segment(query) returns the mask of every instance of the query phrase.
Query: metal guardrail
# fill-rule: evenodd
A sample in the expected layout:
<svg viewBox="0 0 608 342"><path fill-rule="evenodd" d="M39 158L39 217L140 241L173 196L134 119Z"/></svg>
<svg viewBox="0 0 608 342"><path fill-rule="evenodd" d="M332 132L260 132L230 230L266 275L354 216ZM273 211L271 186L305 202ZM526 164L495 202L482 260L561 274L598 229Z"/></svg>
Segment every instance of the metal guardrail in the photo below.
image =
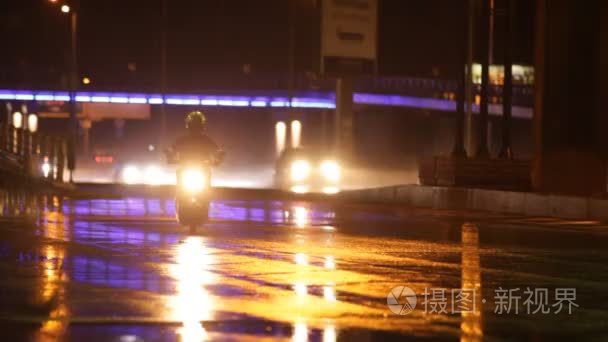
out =
<svg viewBox="0 0 608 342"><path fill-rule="evenodd" d="M16 127L3 122L0 126L0 166L3 172L24 176L27 178L33 178L44 179L55 182L63 182L66 163L66 139L60 136L43 134Z"/></svg>

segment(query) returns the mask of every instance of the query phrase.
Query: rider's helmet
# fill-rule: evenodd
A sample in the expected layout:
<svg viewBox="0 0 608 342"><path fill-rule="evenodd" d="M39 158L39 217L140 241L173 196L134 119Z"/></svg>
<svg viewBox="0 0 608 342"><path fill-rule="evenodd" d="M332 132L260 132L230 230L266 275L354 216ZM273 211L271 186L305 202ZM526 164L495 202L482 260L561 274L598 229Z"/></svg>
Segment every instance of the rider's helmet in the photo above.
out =
<svg viewBox="0 0 608 342"><path fill-rule="evenodd" d="M186 127L189 131L194 132L198 132L204 130L204 129L206 122L206 118L204 114L202 112L198 111L193 111L189 113L188 114L186 118Z"/></svg>

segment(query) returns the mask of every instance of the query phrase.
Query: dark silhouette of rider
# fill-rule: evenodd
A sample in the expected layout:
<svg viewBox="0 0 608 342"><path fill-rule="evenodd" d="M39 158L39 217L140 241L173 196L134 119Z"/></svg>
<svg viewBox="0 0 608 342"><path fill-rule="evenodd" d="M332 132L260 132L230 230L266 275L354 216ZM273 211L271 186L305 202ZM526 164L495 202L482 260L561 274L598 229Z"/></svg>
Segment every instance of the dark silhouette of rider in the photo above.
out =
<svg viewBox="0 0 608 342"><path fill-rule="evenodd" d="M186 118L186 127L188 131L186 135L179 137L172 146L169 151L168 155L170 162L199 161L206 161L215 164L219 164L223 158L223 151L205 132L206 119L204 114L199 111L193 111L188 114Z"/></svg>

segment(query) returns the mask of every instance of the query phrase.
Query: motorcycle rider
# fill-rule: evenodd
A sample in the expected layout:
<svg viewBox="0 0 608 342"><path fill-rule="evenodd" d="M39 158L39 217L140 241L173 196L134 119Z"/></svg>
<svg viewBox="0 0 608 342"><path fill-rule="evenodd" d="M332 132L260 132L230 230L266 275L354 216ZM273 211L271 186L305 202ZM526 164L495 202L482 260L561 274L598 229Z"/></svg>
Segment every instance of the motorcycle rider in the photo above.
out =
<svg viewBox="0 0 608 342"><path fill-rule="evenodd" d="M187 114L186 121L187 134L178 138L167 152L168 163L178 164L177 173L176 216L180 224L190 226L190 231L194 232L197 226L202 224L208 220L210 192L201 190L211 185L211 168L218 165L222 162L224 153L212 139L205 134L206 119L203 113L199 111L194 111ZM206 183L201 187L201 181ZM203 180L199 177L207 178Z"/></svg>
<svg viewBox="0 0 608 342"><path fill-rule="evenodd" d="M213 164L218 164L223 160L224 153L214 141L205 133L206 117L201 111L191 111L186 117L185 121L188 132L186 135L179 137L168 151L168 158L170 162L176 162L177 160L186 161L196 161L200 160L209 161Z"/></svg>

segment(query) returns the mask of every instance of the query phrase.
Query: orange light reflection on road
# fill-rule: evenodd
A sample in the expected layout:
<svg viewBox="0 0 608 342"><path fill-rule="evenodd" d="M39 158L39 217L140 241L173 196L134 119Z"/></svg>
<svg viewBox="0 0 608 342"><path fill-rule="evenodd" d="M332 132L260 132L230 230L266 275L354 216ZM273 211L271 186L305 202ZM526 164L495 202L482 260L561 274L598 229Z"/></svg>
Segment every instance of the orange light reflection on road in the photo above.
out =
<svg viewBox="0 0 608 342"><path fill-rule="evenodd" d="M171 299L169 304L172 310L171 317L175 320L182 322L182 326L178 331L182 341L198 341L208 339L207 333L201 322L212 318L213 304L212 299L205 287L213 281L214 277L209 268L212 262L212 257L205 246L203 238L190 236L184 242L177 247L176 264L170 267L170 273L177 282L176 289L176 295Z"/></svg>
<svg viewBox="0 0 608 342"><path fill-rule="evenodd" d="M323 287L323 295L326 301L336 301L334 286L333 284L330 284Z"/></svg>
<svg viewBox="0 0 608 342"><path fill-rule="evenodd" d="M63 244L50 244L43 246L41 252L44 261L41 271L40 283L38 297L41 305L53 304L47 320L43 321L35 336L36 340L44 341L49 340L63 340L68 326L68 320L70 313L66 301L66 290L65 286L68 281L67 275L63 270L63 265L66 254ZM46 209L42 216L45 223L43 227L44 235L49 238L63 240L67 229L65 225L67 221L62 213L54 211L50 211ZM59 205L58 198L53 198L53 204L56 209Z"/></svg>
<svg viewBox="0 0 608 342"><path fill-rule="evenodd" d="M299 296L306 296L308 293L307 285L303 282L296 282L294 285L294 289L295 293Z"/></svg>
<svg viewBox="0 0 608 342"><path fill-rule="evenodd" d="M325 259L324 263L324 267L327 269L335 269L336 267L335 262L333 256L326 256Z"/></svg>
<svg viewBox="0 0 608 342"><path fill-rule="evenodd" d="M295 263L299 265L308 265L308 259L306 254L302 253L297 253L295 256Z"/></svg>
<svg viewBox="0 0 608 342"><path fill-rule="evenodd" d="M293 324L294 325L293 334L292 338L294 342L301 342L308 341L308 326L305 321L301 320Z"/></svg>
<svg viewBox="0 0 608 342"><path fill-rule="evenodd" d="M337 339L337 334L335 326L333 324L329 324L324 328L323 333L323 342L335 342Z"/></svg>
<svg viewBox="0 0 608 342"><path fill-rule="evenodd" d="M475 342L483 340L482 321L481 310L482 312L481 293L482 289L481 284L479 245L479 234L477 226L466 222L462 227L462 264L461 285L463 290L475 290L474 295L475 311L462 311L461 332L461 342Z"/></svg>
<svg viewBox="0 0 608 342"><path fill-rule="evenodd" d="M296 206L298 207L294 207L294 223L295 223L297 227L302 228L309 224L310 222L309 215L309 211L306 207Z"/></svg>

